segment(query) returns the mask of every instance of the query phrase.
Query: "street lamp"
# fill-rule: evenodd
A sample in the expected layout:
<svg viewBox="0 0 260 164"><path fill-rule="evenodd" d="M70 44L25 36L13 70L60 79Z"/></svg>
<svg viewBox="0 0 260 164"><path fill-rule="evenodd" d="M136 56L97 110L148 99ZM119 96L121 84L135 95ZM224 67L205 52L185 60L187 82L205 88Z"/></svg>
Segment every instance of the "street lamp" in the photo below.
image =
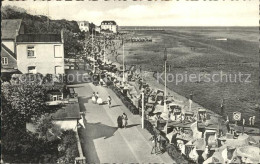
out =
<svg viewBox="0 0 260 164"><path fill-rule="evenodd" d="M167 71L166 73L167 69L166 67L167 61L167 51L165 47L164 54L164 58L165 72L165 79L164 80L165 82L164 86L165 84L164 93L165 93L164 98L165 96L164 101L164 112L167 112L166 98L168 97L166 97L167 93L166 95L167 89L166 85L167 83L167 76L166 78L167 74L166 75Z"/></svg>
<svg viewBox="0 0 260 164"><path fill-rule="evenodd" d="M142 129L144 129L144 92L141 93L142 97Z"/></svg>
<svg viewBox="0 0 260 164"><path fill-rule="evenodd" d="M123 82L125 82L125 70L124 57L124 40L122 40L122 42L123 46L122 44L123 50Z"/></svg>
<svg viewBox="0 0 260 164"><path fill-rule="evenodd" d="M105 63L105 51L106 47L105 49L106 45L105 38L104 36L104 60L103 58L104 61L103 62Z"/></svg>
<svg viewBox="0 0 260 164"><path fill-rule="evenodd" d="M94 41L93 34L93 27L92 30L92 55L93 53L93 39Z"/></svg>

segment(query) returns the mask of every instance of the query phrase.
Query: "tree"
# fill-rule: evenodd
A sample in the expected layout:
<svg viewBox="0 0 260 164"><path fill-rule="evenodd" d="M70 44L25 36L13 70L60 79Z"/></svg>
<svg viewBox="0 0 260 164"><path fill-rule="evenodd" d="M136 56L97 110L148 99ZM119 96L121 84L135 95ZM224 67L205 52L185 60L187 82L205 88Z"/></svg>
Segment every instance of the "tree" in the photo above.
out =
<svg viewBox="0 0 260 164"><path fill-rule="evenodd" d="M21 123L30 122L32 117L36 116L40 116L46 111L47 107L45 104L46 100L45 90L44 90L43 86L39 85L13 85L7 84L2 86L2 94L8 103L9 101L12 108L19 113L19 117L21 117L22 118L18 121Z"/></svg>
<svg viewBox="0 0 260 164"><path fill-rule="evenodd" d="M24 125L22 119L21 113L16 110L17 109L12 108L11 102L8 101L5 97L7 93L5 92L2 98L2 124L1 128L2 152L4 162L18 163L55 163L58 157L58 152L57 148L59 143L59 140L48 141L43 138L39 138L37 134L33 134L25 130Z"/></svg>

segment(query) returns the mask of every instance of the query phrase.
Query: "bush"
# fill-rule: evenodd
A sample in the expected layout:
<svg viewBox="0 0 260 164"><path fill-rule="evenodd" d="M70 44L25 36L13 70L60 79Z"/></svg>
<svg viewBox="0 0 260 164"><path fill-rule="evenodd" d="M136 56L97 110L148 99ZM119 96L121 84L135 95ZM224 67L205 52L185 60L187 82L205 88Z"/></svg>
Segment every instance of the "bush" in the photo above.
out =
<svg viewBox="0 0 260 164"><path fill-rule="evenodd" d="M58 163L74 163L76 157L79 156L77 145L77 141L76 134L73 130L67 130L66 132L65 130L61 136L61 143L59 147L60 154L60 158L58 159Z"/></svg>

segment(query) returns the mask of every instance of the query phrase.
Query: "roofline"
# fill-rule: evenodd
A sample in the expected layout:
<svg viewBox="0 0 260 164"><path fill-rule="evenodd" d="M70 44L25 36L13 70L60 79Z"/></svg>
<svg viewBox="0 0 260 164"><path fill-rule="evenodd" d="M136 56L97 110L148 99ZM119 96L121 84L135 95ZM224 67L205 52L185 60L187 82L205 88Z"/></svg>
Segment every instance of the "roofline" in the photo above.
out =
<svg viewBox="0 0 260 164"><path fill-rule="evenodd" d="M16 57L16 54L14 53L7 47L2 43L1 45L1 49L2 47L4 51L5 50L8 54L10 54L10 56L12 56L14 60L15 58L16 62L18 60L11 54L10 53L9 51L8 53L8 50L11 51L12 54L13 53Z"/></svg>
<svg viewBox="0 0 260 164"><path fill-rule="evenodd" d="M6 40L13 40L14 41L16 39L12 38L0 38L3 40L1 41Z"/></svg>
<svg viewBox="0 0 260 164"><path fill-rule="evenodd" d="M16 42L16 44L63 44L65 43L59 42Z"/></svg>
<svg viewBox="0 0 260 164"><path fill-rule="evenodd" d="M73 120L77 119L77 120L82 118L80 117L69 117L61 118L57 118L53 117L52 119L55 121L60 121Z"/></svg>
<svg viewBox="0 0 260 164"><path fill-rule="evenodd" d="M17 59L11 55L4 47L3 50L7 52L9 54L10 54L10 55L13 59L17 61Z"/></svg>

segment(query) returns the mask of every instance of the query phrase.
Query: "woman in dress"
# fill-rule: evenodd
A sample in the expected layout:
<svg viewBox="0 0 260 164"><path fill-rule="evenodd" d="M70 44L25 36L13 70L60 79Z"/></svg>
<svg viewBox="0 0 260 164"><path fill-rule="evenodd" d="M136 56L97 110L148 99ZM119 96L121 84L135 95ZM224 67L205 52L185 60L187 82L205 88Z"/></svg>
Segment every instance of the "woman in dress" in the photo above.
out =
<svg viewBox="0 0 260 164"><path fill-rule="evenodd" d="M95 105L96 101L96 96L95 92L93 92L92 97L92 101Z"/></svg>

